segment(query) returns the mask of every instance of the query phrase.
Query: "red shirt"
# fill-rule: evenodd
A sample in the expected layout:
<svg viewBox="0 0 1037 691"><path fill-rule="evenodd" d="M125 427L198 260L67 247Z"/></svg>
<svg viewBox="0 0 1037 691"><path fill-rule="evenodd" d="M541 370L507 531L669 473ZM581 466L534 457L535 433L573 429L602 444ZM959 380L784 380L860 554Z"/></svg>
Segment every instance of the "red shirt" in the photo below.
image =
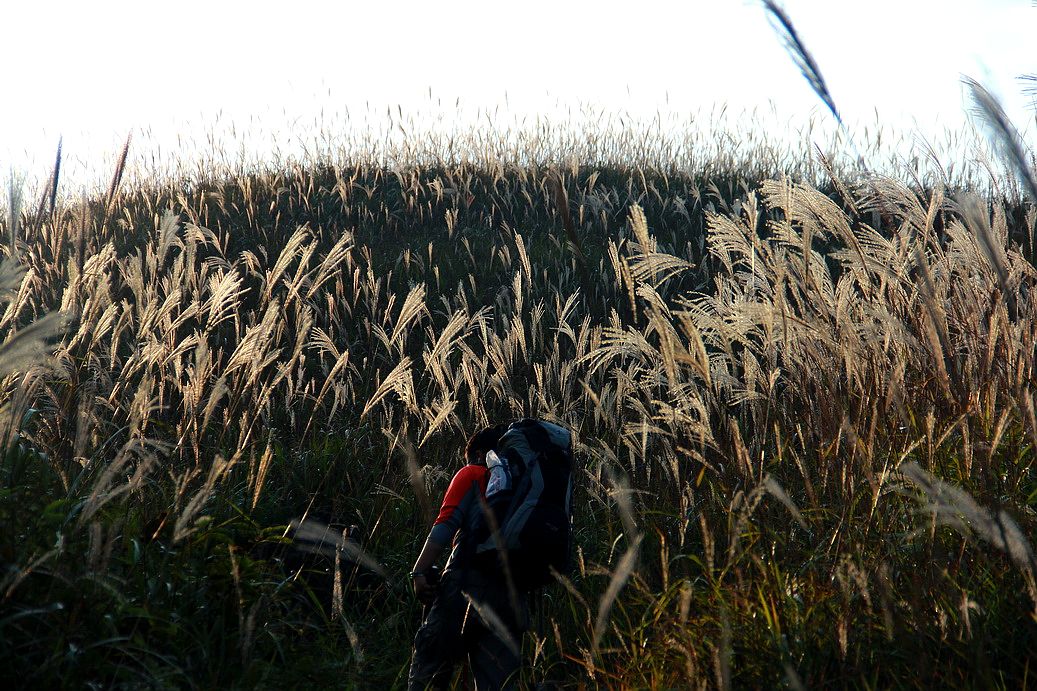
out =
<svg viewBox="0 0 1037 691"><path fill-rule="evenodd" d="M453 543L455 547L462 541L465 534L471 530L473 521L481 511L479 498L485 494L490 472L484 465L466 465L455 474L444 496L439 515L434 522L429 538L442 545Z"/></svg>

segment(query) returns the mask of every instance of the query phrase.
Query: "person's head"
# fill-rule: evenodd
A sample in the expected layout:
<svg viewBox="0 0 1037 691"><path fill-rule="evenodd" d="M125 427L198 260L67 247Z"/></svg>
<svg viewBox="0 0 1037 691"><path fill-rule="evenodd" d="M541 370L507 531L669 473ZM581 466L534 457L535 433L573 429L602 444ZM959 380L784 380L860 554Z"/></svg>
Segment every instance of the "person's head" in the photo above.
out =
<svg viewBox="0 0 1037 691"><path fill-rule="evenodd" d="M485 465L485 456L486 452L494 448L507 429L507 425L502 424L484 428L477 432L469 438L466 445L464 454L466 463L478 465Z"/></svg>

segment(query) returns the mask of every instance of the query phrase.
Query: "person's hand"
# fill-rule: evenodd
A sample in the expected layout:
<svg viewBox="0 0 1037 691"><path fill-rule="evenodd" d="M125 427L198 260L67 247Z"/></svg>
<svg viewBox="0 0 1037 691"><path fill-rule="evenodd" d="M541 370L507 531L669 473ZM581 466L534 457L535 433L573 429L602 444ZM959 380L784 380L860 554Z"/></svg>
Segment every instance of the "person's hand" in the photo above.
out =
<svg viewBox="0 0 1037 691"><path fill-rule="evenodd" d="M430 604L435 596L435 587L429 584L426 576L422 573L415 573L412 578L412 588L418 600L424 604Z"/></svg>

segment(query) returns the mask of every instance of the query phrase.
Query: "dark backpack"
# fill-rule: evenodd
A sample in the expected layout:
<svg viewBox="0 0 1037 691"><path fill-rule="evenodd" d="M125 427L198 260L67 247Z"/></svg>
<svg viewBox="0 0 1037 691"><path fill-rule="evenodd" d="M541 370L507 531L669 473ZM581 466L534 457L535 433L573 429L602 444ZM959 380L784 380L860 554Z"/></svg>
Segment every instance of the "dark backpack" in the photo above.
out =
<svg viewBox="0 0 1037 691"><path fill-rule="evenodd" d="M500 575L506 567L518 589L531 590L552 582L551 569L563 574L571 572L573 462L572 433L566 428L541 420L523 419L511 424L493 450L506 466L508 480L503 486L492 479L485 503L472 531L476 566L486 572Z"/></svg>

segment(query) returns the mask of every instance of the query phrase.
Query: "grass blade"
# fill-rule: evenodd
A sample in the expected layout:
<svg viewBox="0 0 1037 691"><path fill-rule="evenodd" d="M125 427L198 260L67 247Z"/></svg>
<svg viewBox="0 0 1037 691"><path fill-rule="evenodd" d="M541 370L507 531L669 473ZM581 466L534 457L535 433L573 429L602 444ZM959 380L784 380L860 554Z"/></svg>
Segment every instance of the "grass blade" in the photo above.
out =
<svg viewBox="0 0 1037 691"><path fill-rule="evenodd" d="M782 39L788 53L810 85L813 90L842 126L843 122L830 91L822 75L818 65L806 47L785 11L773 0L764 0L763 4L770 16L773 27Z"/></svg>

